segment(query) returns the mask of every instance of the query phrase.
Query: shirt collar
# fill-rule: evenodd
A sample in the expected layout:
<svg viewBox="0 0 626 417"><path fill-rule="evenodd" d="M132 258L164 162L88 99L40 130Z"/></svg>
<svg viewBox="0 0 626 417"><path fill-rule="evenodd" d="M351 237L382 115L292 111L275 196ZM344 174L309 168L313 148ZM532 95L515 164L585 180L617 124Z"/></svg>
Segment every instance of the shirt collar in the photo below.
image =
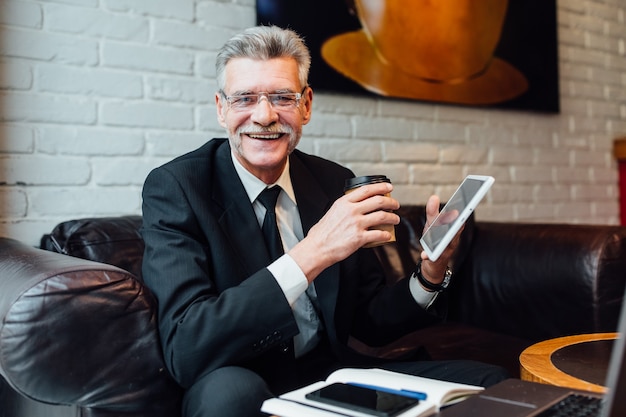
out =
<svg viewBox="0 0 626 417"><path fill-rule="evenodd" d="M235 169L251 202L254 202L258 196L268 185L256 177L245 168L236 158L233 151L231 149L231 157L233 161ZM279 185L294 204L296 204L295 194L293 188L290 176L289 169L290 164L289 157L283 171L277 181L273 185Z"/></svg>

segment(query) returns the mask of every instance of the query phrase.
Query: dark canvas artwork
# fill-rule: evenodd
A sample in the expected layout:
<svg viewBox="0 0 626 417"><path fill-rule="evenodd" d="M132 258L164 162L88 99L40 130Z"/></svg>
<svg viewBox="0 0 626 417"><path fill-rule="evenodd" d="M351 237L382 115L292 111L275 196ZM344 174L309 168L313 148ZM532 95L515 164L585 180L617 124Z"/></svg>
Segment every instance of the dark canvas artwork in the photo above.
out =
<svg viewBox="0 0 626 417"><path fill-rule="evenodd" d="M463 105L518 109L554 113L559 111L557 20L556 0L293 0L257 0L257 24L272 24L293 29L304 37L312 53L312 64L309 81L315 91L382 96L391 98Z"/></svg>

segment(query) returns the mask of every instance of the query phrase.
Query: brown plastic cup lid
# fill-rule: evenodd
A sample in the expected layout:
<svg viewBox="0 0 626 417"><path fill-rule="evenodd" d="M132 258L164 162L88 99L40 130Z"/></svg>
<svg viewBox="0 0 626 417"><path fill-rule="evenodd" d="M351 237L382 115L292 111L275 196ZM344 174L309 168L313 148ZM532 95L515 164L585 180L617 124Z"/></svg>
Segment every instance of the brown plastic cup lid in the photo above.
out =
<svg viewBox="0 0 626 417"><path fill-rule="evenodd" d="M344 192L367 184L371 184L384 182L391 183L390 179L384 175L370 175L366 176L362 176L346 179L345 181Z"/></svg>

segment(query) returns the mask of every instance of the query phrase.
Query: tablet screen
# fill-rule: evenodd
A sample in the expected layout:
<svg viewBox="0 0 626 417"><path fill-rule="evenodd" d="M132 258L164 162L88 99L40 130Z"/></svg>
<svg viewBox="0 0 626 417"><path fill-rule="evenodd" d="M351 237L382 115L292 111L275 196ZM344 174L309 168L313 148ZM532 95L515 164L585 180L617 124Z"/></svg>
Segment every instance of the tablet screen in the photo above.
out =
<svg viewBox="0 0 626 417"><path fill-rule="evenodd" d="M420 241L430 260L434 261L437 260L481 200L494 182L494 178L489 176L470 175L465 178L433 222L424 233Z"/></svg>

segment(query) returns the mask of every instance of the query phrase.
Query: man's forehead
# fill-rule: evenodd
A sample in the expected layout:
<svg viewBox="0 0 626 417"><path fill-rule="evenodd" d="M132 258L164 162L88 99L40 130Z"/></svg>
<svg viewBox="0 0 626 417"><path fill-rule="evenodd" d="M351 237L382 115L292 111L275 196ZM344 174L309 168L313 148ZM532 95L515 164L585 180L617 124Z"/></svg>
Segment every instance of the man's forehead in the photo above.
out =
<svg viewBox="0 0 626 417"><path fill-rule="evenodd" d="M235 89L239 91L248 90L255 91L262 87L271 88L275 90L293 89L298 87L299 82L298 75L298 68L295 59L291 58L273 58L268 60L245 58L233 58L227 64L225 68L225 86L229 91Z"/></svg>

